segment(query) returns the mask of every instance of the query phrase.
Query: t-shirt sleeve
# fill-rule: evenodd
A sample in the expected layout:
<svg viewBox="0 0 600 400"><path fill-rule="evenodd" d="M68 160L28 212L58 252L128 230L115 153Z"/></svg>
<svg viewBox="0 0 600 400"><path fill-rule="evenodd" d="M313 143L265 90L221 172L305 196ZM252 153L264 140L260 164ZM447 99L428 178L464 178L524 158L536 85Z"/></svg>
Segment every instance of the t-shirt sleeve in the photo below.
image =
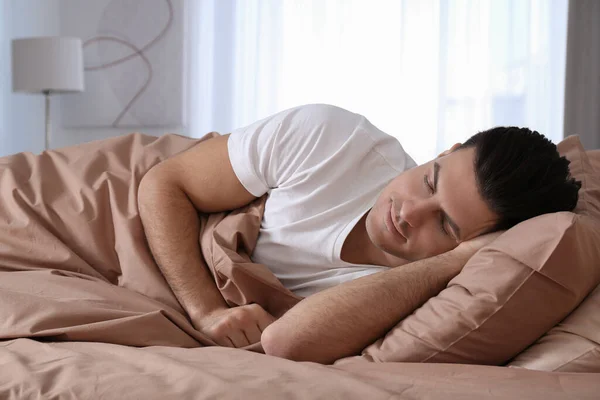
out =
<svg viewBox="0 0 600 400"><path fill-rule="evenodd" d="M259 197L270 190L284 185L295 177L298 173L314 166L340 148L356 128L358 121L364 117L338 107L321 104L312 104L286 110L256 122L246 127L234 130L230 135L228 141L228 151L233 170L242 184L252 195Z"/></svg>

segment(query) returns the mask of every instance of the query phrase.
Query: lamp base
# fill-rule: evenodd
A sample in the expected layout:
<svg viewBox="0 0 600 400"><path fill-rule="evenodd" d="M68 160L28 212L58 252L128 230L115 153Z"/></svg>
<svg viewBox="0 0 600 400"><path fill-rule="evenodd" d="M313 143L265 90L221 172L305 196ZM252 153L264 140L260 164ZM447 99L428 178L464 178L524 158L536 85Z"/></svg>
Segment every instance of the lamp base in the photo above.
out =
<svg viewBox="0 0 600 400"><path fill-rule="evenodd" d="M49 150L50 146L50 95L50 91L44 91L45 99L45 150Z"/></svg>

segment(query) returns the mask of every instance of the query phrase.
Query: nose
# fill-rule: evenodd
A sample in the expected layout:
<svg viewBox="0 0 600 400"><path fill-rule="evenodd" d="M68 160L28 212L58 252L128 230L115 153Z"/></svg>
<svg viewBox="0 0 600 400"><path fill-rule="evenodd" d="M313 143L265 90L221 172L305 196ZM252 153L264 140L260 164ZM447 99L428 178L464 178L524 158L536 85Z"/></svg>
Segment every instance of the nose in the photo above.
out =
<svg viewBox="0 0 600 400"><path fill-rule="evenodd" d="M402 204L401 209L399 215L402 220L406 222L409 226L414 227L419 226L432 212L434 207L432 203L427 200L405 200Z"/></svg>

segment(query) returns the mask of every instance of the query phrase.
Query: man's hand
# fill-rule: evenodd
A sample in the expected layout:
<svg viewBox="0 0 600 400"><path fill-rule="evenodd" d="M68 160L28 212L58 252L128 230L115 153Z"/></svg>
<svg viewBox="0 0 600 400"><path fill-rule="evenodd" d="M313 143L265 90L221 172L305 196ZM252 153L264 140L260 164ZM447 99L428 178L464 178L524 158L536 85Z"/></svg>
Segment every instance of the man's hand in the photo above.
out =
<svg viewBox="0 0 600 400"><path fill-rule="evenodd" d="M258 304L251 304L230 308L220 308L200 318L191 318L195 328L207 335L221 346L240 348L256 343L260 341L262 333L269 325L275 321L275 318L267 312Z"/></svg>

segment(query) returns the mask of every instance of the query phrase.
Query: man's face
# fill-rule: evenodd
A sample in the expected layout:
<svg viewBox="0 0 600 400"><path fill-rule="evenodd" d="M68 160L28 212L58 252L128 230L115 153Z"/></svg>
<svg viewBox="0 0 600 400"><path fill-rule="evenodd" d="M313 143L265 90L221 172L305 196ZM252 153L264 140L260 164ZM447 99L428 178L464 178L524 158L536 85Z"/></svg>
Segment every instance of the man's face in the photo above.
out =
<svg viewBox="0 0 600 400"><path fill-rule="evenodd" d="M393 180L382 192L367 217L366 222L367 232L372 243L386 253L411 261L427 258L453 249L461 242L475 237L492 228L497 220L497 215L491 211L479 193L475 177L474 164L475 148L466 148L443 154L439 157L427 163L406 171ZM400 234L395 227L399 228Z"/></svg>

